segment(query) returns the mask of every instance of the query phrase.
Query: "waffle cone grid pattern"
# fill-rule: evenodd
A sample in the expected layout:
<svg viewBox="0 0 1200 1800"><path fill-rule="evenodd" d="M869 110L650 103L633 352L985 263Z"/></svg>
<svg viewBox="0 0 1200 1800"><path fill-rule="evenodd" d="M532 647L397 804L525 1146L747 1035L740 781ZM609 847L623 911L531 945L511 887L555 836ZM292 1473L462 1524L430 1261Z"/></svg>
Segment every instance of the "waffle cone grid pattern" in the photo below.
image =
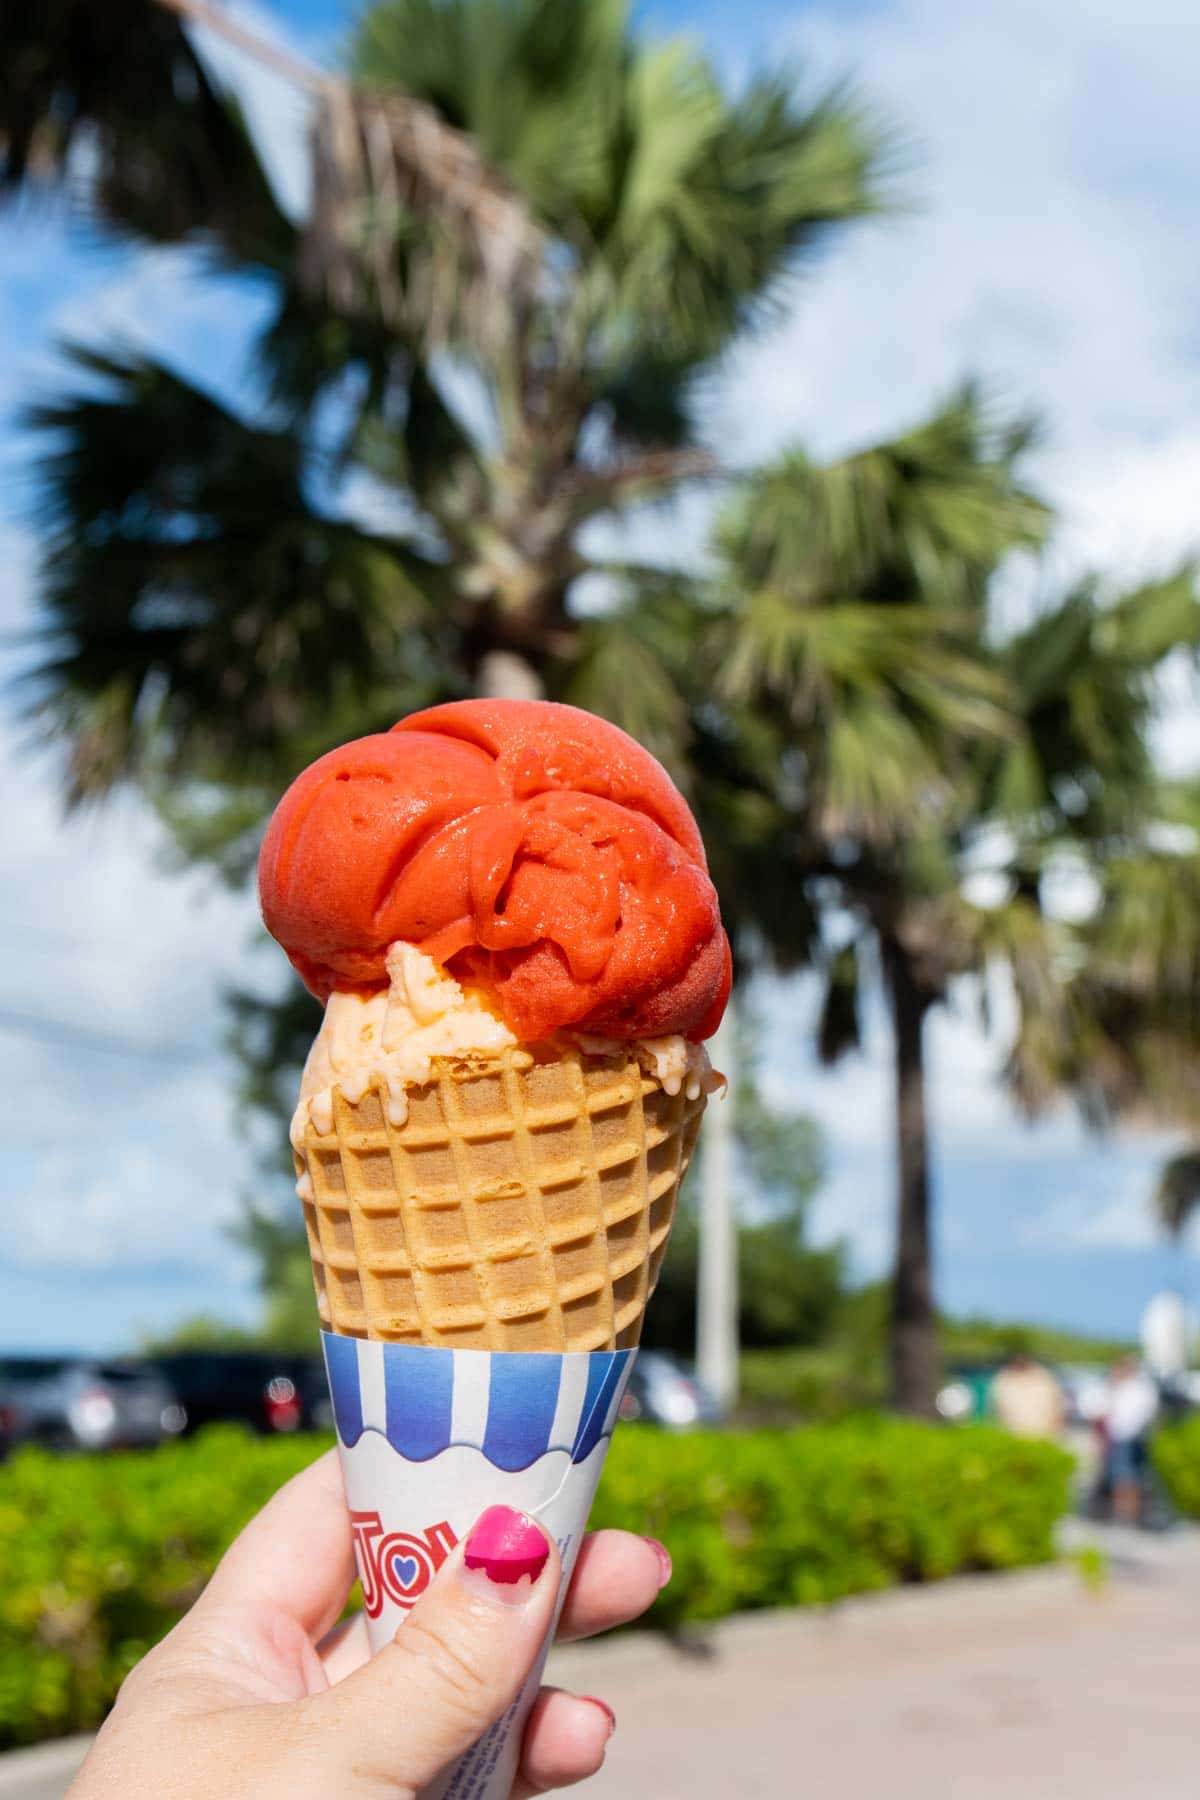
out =
<svg viewBox="0 0 1200 1800"><path fill-rule="evenodd" d="M490 1056L436 1061L429 1081L408 1091L408 1118L401 1128L388 1123L386 1090L375 1081L356 1104L334 1089L334 1130L322 1136L309 1123L296 1170L312 1182L304 1208L322 1326L341 1335L462 1348L549 1352L623 1348L637 1344L646 1304L655 1287L682 1178L695 1145L705 1098L668 1095L631 1053L596 1056L558 1046L532 1046Z"/></svg>

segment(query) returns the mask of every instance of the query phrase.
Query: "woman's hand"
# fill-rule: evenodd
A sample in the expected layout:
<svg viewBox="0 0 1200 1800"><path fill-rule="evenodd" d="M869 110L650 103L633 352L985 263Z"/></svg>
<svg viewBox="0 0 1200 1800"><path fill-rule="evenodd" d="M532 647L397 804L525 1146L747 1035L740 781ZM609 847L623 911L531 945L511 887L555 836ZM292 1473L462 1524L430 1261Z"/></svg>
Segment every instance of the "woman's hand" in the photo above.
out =
<svg viewBox="0 0 1200 1800"><path fill-rule="evenodd" d="M285 1486L231 1546L191 1613L133 1670L70 1792L70 1800L136 1800L158 1794L180 1800L375 1800L414 1795L480 1736L514 1701L534 1664L552 1618L559 1580L558 1552L536 1524L504 1509L492 1509L452 1554L393 1642L369 1661L362 1617L334 1631L355 1575L350 1528L336 1456L331 1452ZM623 1532L605 1531L585 1539L560 1622L560 1637L585 1637L635 1617L647 1608L671 1572L663 1547ZM603 1701L543 1689L528 1721L516 1796L538 1794L582 1779L599 1769L614 1721Z"/></svg>

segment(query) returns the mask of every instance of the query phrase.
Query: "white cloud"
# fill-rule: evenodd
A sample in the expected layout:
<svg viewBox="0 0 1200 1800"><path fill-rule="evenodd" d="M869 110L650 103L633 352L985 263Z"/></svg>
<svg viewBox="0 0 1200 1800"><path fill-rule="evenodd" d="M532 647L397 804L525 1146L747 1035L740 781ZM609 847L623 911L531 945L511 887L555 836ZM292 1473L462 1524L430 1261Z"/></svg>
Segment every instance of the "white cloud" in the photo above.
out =
<svg viewBox="0 0 1200 1800"><path fill-rule="evenodd" d="M8 1260L18 1268L93 1272L106 1275L171 1268L190 1272L229 1271L244 1279L245 1261L221 1233L239 1215L233 1190L208 1191L203 1140L196 1139L187 1158L174 1163L148 1143L123 1142L110 1163L94 1146L81 1153L58 1149L39 1161L22 1199L22 1229L9 1235Z"/></svg>
<svg viewBox="0 0 1200 1800"><path fill-rule="evenodd" d="M1146 442L1138 433L1109 438L1057 460L1053 480L1067 514L1066 549L1071 560L1089 562L1119 582L1165 573L1177 561L1200 550L1200 430L1183 423ZM1190 377L1192 357L1179 350L1180 376L1187 379L1186 405L1196 404Z"/></svg>
<svg viewBox="0 0 1200 1800"><path fill-rule="evenodd" d="M960 6L953 0L900 0L866 15L807 9L784 42L829 68L854 67L883 108L922 137L922 162L911 182L925 206L918 215L857 229L812 282L783 331L743 354L722 410L730 428L753 455L798 433L835 449L892 429L927 406L930 395L968 367L992 374L1016 400L1048 407L1055 433L1052 470L1059 475L1081 448L1171 432L1194 419L1200 372L1187 352L1195 299L1188 230L1195 224L1197 153L1188 128L1194 99L1179 72L1197 38L1195 14L1168 0L1094 7L1085 0L1063 0L1050 23L1038 0ZM1129 63L1154 71L1140 88L1129 86Z"/></svg>
<svg viewBox="0 0 1200 1800"><path fill-rule="evenodd" d="M248 1154L235 1133L229 1064L222 1053L222 988L259 972L250 950L257 920L252 896L231 894L206 873L167 873L164 835L140 805L121 797L99 815L63 819L54 759L31 751L26 730L10 718L0 725L0 936L5 946L5 987L0 1012L0 1075L9 1117L0 1167L6 1199L21 1228L10 1235L6 1262L23 1268L106 1267L128 1274L166 1262L231 1272L245 1289L246 1269L221 1234L234 1212ZM29 625L33 562L32 540L18 530L0 534L0 618L7 633Z"/></svg>
<svg viewBox="0 0 1200 1800"><path fill-rule="evenodd" d="M821 1244L844 1240L851 1249L853 1266L858 1277L872 1277L882 1272L891 1262L895 1231L893 1178L887 1158L847 1155L843 1149L835 1160L829 1176L816 1197L807 1223L813 1242Z"/></svg>
<svg viewBox="0 0 1200 1800"><path fill-rule="evenodd" d="M1044 1213L1020 1226L1016 1241L1025 1248L1053 1250L1143 1250L1156 1248L1163 1240L1153 1212L1151 1182L1139 1178L1108 1191L1101 1175L1094 1188L1076 1189L1053 1202Z"/></svg>

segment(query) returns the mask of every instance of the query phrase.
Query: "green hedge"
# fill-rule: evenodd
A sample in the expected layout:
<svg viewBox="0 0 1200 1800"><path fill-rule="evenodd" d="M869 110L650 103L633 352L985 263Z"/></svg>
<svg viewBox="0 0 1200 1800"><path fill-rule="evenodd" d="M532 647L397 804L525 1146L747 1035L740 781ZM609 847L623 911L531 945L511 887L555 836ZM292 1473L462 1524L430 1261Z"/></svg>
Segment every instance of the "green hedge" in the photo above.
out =
<svg viewBox="0 0 1200 1800"><path fill-rule="evenodd" d="M830 1422L864 1411L876 1411L885 1403L886 1381L883 1359L857 1355L849 1347L835 1345L806 1349L744 1352L740 1360L740 1417L749 1425L795 1424L798 1420Z"/></svg>
<svg viewBox="0 0 1200 1800"><path fill-rule="evenodd" d="M1185 1515L1200 1518L1200 1412L1166 1427L1157 1433L1152 1443L1152 1460L1173 1504Z"/></svg>
<svg viewBox="0 0 1200 1800"><path fill-rule="evenodd" d="M837 1425L735 1436L700 1432L676 1440L641 1428L626 1428L614 1444L591 1522L653 1533L670 1545L676 1575L652 1615L664 1624L716 1618L732 1611L795 1604L820 1604L909 1581L930 1581L968 1570L1004 1569L1049 1560L1054 1554L1054 1525L1068 1506L1071 1458L1054 1448L1020 1442L989 1426L953 1429L869 1417Z"/></svg>
<svg viewBox="0 0 1200 1800"><path fill-rule="evenodd" d="M955 1431L898 1422L868 1421L788 1432L673 1437L632 1425L617 1434L592 1521L660 1535L671 1547L677 1574L653 1615L662 1625L721 1616L735 1609L824 1602L908 1580L933 1580L962 1570L1007 1568L1052 1557L1054 1523L1067 1505L1069 1460L1056 1450L1020 1444L988 1426ZM223 1546L275 1489L323 1447L317 1439L252 1440L228 1428L153 1453L64 1461L30 1449L0 1469L0 1746L91 1727L102 1717L125 1673L196 1595Z"/></svg>

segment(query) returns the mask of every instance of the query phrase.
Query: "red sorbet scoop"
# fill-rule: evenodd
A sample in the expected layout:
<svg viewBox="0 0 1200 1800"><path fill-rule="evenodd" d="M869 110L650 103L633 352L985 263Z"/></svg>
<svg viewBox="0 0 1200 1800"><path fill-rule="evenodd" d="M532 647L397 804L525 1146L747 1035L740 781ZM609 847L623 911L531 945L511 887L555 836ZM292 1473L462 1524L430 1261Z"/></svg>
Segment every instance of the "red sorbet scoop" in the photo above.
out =
<svg viewBox="0 0 1200 1800"><path fill-rule="evenodd" d="M456 702L411 715L390 732L353 741L314 762L288 789L271 820L258 863L263 918L314 995L384 985L386 948L398 938L416 945L459 978L487 991L517 1036L528 1043L567 1026L622 1039L681 1032L697 1040L715 1031L728 995L731 961L700 837L686 803L658 762L621 730L579 709L546 702L493 700Z"/></svg>

